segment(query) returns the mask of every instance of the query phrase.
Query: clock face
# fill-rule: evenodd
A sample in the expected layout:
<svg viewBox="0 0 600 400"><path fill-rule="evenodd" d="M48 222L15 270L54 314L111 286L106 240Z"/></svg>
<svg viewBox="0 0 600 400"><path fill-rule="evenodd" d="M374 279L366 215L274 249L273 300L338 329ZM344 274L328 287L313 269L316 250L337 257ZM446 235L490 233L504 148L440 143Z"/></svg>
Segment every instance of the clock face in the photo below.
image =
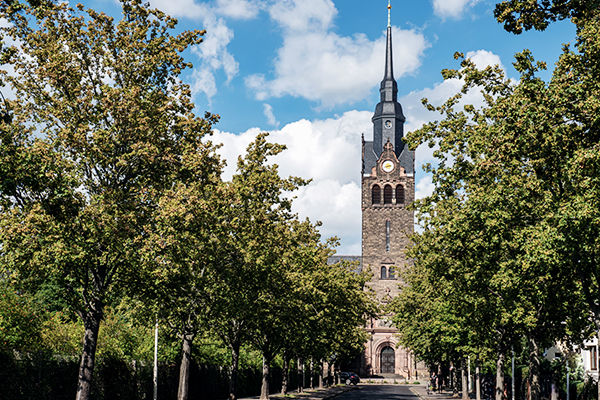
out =
<svg viewBox="0 0 600 400"><path fill-rule="evenodd" d="M388 173L394 170L394 164L392 161L388 160L387 160L383 162L382 167L383 171Z"/></svg>
<svg viewBox="0 0 600 400"><path fill-rule="evenodd" d="M392 122L390 120L386 120L388 121L385 121L385 128L389 129L390 128L392 127Z"/></svg>

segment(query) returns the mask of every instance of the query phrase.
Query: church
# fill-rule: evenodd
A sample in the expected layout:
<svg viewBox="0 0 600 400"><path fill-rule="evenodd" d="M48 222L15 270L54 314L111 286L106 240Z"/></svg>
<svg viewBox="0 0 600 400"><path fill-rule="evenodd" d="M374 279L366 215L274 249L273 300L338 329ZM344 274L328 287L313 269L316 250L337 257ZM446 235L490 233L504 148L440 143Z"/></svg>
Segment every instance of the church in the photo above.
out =
<svg viewBox="0 0 600 400"><path fill-rule="evenodd" d="M390 17L391 6L389 4L384 76L380 86L380 102L376 105L373 117L373 141L367 141L362 137L361 199L362 217L362 256L335 256L330 258L329 263L335 263L341 260L360 261L360 269L370 269L373 277L369 285L375 292L377 299L383 306L398 294L401 282L398 278L398 271L411 265L403 253L409 243L408 236L414 232L414 213L405 208L415 199L415 155L403 141L405 117L401 105L397 100L398 89L393 72L392 45L392 31ZM409 350L397 346L396 330L384 315L367 322L366 329L370 336L363 354L351 367L362 377L377 376L387 376L415 380L428 376L426 364L417 361Z"/></svg>

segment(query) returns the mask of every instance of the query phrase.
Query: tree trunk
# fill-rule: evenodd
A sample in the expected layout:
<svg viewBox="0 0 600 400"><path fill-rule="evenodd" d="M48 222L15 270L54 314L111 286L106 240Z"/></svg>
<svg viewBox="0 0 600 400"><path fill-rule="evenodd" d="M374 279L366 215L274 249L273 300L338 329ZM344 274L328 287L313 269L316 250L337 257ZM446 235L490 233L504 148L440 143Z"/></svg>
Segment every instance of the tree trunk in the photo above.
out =
<svg viewBox="0 0 600 400"><path fill-rule="evenodd" d="M309 387L312 389L314 389L314 359L311 355L310 366L310 383Z"/></svg>
<svg viewBox="0 0 600 400"><path fill-rule="evenodd" d="M496 381L495 396L495 400L504 400L504 371L505 355L499 347L497 357Z"/></svg>
<svg viewBox="0 0 600 400"><path fill-rule="evenodd" d="M458 397L457 377L456 370L456 369L453 362L451 360L450 365L450 384L453 392L452 397Z"/></svg>
<svg viewBox="0 0 600 400"><path fill-rule="evenodd" d="M282 381L282 385L281 394L285 396L285 394L286 396L288 391L289 373L289 355L287 351L284 351L283 356L283 362Z"/></svg>
<svg viewBox="0 0 600 400"><path fill-rule="evenodd" d="M318 385L319 389L323 389L324 387L323 383L324 371L324 367L323 360L321 360L319 366L319 372Z"/></svg>
<svg viewBox="0 0 600 400"><path fill-rule="evenodd" d="M182 358L180 367L179 382L178 389L177 400L187 400L188 396L189 388L189 380L191 360L192 344L195 334L183 334L182 337L183 344L182 347Z"/></svg>
<svg viewBox="0 0 600 400"><path fill-rule="evenodd" d="M76 400L89 400L91 395L91 388L93 373L95 362L95 356L100 325L102 317L102 307L98 306L96 311L89 311L85 313L82 312L78 313L84 323L84 333L82 353L80 362Z"/></svg>
<svg viewBox="0 0 600 400"><path fill-rule="evenodd" d="M302 393L303 392L304 382L304 372L303 359L299 356L297 362L298 383L298 393Z"/></svg>
<svg viewBox="0 0 600 400"><path fill-rule="evenodd" d="M232 360L231 369L231 378L229 388L229 395L228 400L237 400L237 386L239 370L239 357L240 343L238 342L232 344L231 347Z"/></svg>
<svg viewBox="0 0 600 400"><path fill-rule="evenodd" d="M476 400L481 400L481 384L480 365L480 361L479 357L477 357L476 362L476 374L475 378L476 396Z"/></svg>
<svg viewBox="0 0 600 400"><path fill-rule="evenodd" d="M467 367L467 363L465 358L461 358L461 365L462 387L462 400L467 400L469 399L469 395L468 380L469 379L468 374Z"/></svg>
<svg viewBox="0 0 600 400"><path fill-rule="evenodd" d="M551 395L550 400L558 400L558 390L556 380L554 376L552 377L551 386Z"/></svg>
<svg viewBox="0 0 600 400"><path fill-rule="evenodd" d="M528 337L529 353L529 372L530 394L530 400L540 400L540 382L539 378L540 372L540 368L539 347L537 341L532 337Z"/></svg>
<svg viewBox="0 0 600 400"><path fill-rule="evenodd" d="M262 382L261 389L260 400L269 400L270 384L270 367L271 357L267 354L263 354L263 369Z"/></svg>

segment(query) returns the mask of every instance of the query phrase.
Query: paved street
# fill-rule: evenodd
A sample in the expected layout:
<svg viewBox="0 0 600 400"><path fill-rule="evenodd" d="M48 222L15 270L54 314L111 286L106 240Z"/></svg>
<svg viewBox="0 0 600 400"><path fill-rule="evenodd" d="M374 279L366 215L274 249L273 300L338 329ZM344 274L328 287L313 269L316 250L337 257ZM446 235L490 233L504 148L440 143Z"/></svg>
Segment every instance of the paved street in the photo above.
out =
<svg viewBox="0 0 600 400"><path fill-rule="evenodd" d="M356 386L351 385L349 386L341 385L330 388L318 389L306 389L304 393L300 394L291 391L287 397L299 400L328 400L332 399L339 400L452 400L452 391L444 391L440 393L433 393L427 394L425 386L421 385L366 384L362 383ZM275 399L279 399L283 396L276 394L272 394L270 398ZM259 396L248 398L239 400L257 400Z"/></svg>
<svg viewBox="0 0 600 400"><path fill-rule="evenodd" d="M335 397L336 400L419 400L419 397L412 392L409 386L403 385L359 385L356 389L346 392Z"/></svg>

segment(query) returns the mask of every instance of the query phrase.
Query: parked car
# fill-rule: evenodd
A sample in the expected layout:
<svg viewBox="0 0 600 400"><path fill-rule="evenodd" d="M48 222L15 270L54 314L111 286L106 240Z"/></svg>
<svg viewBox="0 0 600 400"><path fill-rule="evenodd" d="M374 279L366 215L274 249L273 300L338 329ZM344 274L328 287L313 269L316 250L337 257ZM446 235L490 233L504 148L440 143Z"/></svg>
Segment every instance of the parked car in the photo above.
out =
<svg viewBox="0 0 600 400"><path fill-rule="evenodd" d="M346 384L347 385L353 384L355 385L360 382L360 378L356 373L350 372L341 372L340 375L340 380L341 382Z"/></svg>

